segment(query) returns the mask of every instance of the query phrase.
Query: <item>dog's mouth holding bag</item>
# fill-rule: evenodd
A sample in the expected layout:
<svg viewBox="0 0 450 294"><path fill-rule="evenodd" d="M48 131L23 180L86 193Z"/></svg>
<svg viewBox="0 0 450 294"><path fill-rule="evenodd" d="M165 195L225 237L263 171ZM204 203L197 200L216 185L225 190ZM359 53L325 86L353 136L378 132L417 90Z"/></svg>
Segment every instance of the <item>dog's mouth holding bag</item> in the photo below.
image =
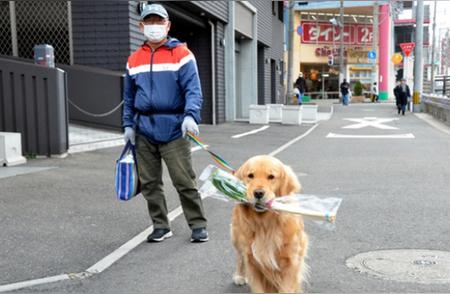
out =
<svg viewBox="0 0 450 294"><path fill-rule="evenodd" d="M316 221L320 225L328 229L334 229L337 212L341 203L342 199L333 197L321 198L313 195L297 194L275 197L268 200L262 195L257 195L250 200L247 196L247 188L245 184L232 174L220 169L212 165L208 165L198 178L204 183L199 190L203 197L211 197L225 201L234 200L240 204L249 205L258 213L263 213L269 211L273 211L281 213L290 213L300 215L304 218Z"/></svg>

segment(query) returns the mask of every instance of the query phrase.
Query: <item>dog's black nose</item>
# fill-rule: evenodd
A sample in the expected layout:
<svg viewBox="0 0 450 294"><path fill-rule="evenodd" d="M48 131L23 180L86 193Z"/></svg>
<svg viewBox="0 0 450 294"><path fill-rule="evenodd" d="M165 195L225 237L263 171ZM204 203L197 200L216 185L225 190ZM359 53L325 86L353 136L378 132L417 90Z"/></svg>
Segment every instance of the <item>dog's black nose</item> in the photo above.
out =
<svg viewBox="0 0 450 294"><path fill-rule="evenodd" d="M261 200L264 196L265 195L265 191L262 189L258 189L254 190L254 197L259 200L260 198Z"/></svg>

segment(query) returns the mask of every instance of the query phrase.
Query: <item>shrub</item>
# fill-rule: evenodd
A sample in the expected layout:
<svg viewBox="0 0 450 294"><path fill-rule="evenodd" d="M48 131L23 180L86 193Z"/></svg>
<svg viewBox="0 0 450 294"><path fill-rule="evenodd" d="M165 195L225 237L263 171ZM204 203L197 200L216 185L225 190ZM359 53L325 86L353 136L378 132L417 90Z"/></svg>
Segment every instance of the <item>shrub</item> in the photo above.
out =
<svg viewBox="0 0 450 294"><path fill-rule="evenodd" d="M362 96L362 92L363 88L361 82L359 81L357 81L354 86L354 95L357 96Z"/></svg>

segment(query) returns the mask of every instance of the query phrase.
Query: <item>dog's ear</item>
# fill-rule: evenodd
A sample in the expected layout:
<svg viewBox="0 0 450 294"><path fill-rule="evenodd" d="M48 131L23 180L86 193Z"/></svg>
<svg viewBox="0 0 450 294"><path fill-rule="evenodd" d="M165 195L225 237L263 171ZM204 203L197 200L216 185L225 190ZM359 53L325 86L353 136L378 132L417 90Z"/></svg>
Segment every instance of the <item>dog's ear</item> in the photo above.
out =
<svg viewBox="0 0 450 294"><path fill-rule="evenodd" d="M247 173L247 169L248 169L247 167L248 165L246 161L236 172L235 170L234 176L241 180L242 181L244 180L245 176Z"/></svg>
<svg viewBox="0 0 450 294"><path fill-rule="evenodd" d="M289 195L293 193L298 192L301 190L301 186L295 174L291 168L289 166L283 165L283 171L281 175L280 184L280 186L278 196L282 196Z"/></svg>

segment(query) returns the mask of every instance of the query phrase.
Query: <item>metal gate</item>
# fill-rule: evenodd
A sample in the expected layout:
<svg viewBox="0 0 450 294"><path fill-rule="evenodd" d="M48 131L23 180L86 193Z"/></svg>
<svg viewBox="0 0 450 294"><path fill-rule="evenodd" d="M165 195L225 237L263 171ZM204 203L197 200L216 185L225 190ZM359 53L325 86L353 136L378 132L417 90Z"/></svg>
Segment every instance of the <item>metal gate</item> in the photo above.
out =
<svg viewBox="0 0 450 294"><path fill-rule="evenodd" d="M1 1L0 6L0 54L16 56L29 59L33 58L33 47L37 44L49 44L53 46L55 50L55 63L71 64L71 42L70 33L71 29L69 24L70 20L70 2L62 1Z"/></svg>

